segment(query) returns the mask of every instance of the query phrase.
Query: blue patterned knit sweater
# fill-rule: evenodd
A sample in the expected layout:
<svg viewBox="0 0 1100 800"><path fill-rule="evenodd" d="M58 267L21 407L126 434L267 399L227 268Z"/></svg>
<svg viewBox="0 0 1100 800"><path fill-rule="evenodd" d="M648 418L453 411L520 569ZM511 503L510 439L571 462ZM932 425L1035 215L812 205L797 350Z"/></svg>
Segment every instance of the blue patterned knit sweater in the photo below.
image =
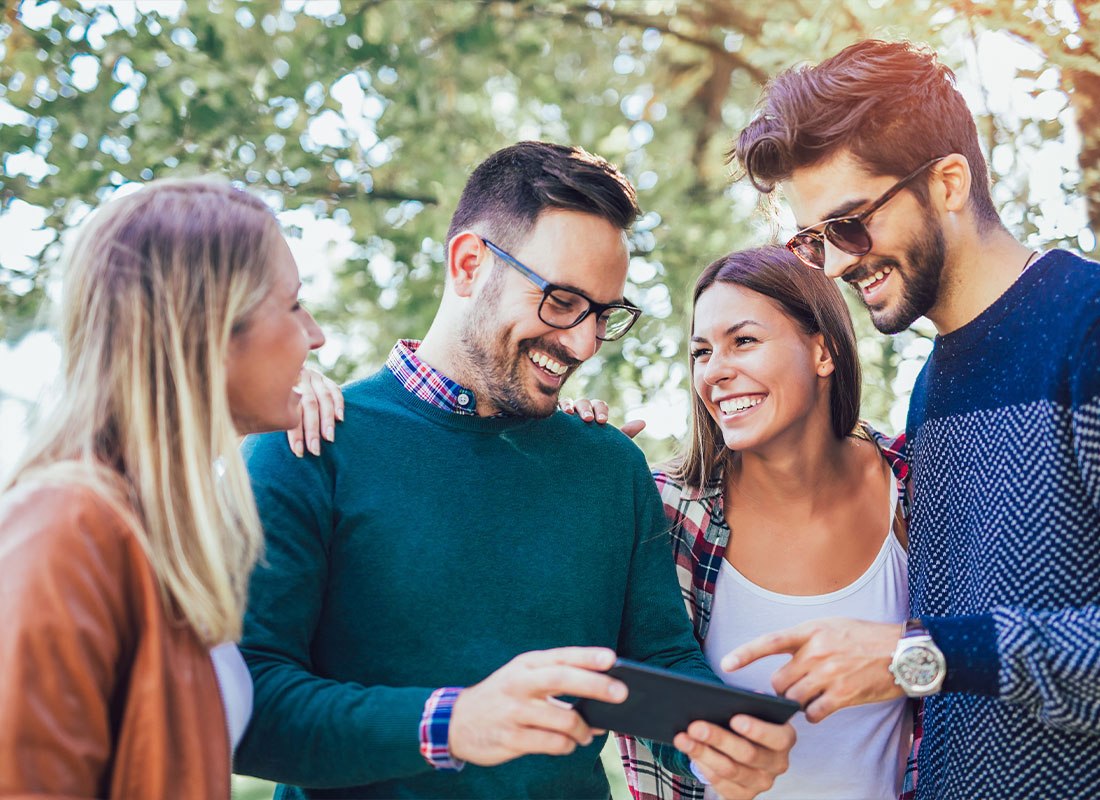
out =
<svg viewBox="0 0 1100 800"><path fill-rule="evenodd" d="M1092 798L1100 796L1100 265L1057 250L1038 260L1005 294L967 326L938 339L914 389L906 430L915 496L909 549L912 615L922 618L945 654L949 669L942 693L925 701L924 737L918 756L917 798Z"/></svg>

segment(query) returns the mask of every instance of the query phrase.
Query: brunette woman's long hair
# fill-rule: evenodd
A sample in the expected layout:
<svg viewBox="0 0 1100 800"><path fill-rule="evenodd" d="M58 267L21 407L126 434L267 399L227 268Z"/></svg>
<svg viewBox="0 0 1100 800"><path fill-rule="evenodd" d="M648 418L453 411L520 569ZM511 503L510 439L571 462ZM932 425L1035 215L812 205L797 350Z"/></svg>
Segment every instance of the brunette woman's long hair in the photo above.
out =
<svg viewBox="0 0 1100 800"><path fill-rule="evenodd" d="M702 272L695 285L692 310L692 335L694 331L694 311L702 294L716 283L736 285L770 298L779 304L783 311L808 337L821 333L834 365L830 395L830 417L832 432L839 439L851 434L858 424L861 393L861 373L851 316L838 287L822 271L809 269L784 247L770 245L731 253L713 262ZM713 483L734 463L738 454L725 446L721 431L697 393L692 391L692 427L690 439L669 465L671 476L685 486L700 489ZM694 366L689 353L689 374L693 374Z"/></svg>

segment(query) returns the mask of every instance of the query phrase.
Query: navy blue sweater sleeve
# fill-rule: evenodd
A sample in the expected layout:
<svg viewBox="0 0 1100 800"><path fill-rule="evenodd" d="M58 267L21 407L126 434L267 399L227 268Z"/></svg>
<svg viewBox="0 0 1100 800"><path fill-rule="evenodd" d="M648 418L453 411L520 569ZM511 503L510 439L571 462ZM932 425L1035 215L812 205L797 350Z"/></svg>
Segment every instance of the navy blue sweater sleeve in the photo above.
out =
<svg viewBox="0 0 1100 800"><path fill-rule="evenodd" d="M1100 734L1100 606L1091 606L1036 612L1015 608L996 608L993 612L1000 658L1000 693L1004 699L1031 708L1045 722L1059 729ZM1072 444L1077 468L1092 505L1100 510L1100 324L1098 320L1084 335L1080 352L1076 357L1071 381L1072 413Z"/></svg>

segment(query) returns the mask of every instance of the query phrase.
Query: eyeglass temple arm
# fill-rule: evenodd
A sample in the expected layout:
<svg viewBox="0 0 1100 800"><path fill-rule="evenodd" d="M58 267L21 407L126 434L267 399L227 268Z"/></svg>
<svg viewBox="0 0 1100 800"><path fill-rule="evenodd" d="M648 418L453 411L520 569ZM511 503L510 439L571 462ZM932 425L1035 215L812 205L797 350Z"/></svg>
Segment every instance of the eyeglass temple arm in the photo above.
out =
<svg viewBox="0 0 1100 800"><path fill-rule="evenodd" d="M482 238L482 240L493 253L504 260L510 265L519 271L541 289L545 290L549 283L508 253L504 251L487 239Z"/></svg>
<svg viewBox="0 0 1100 800"><path fill-rule="evenodd" d="M816 234L821 237L822 232L813 229L821 227L833 222L853 219L862 222L906 187L927 168L947 157L941 156L926 162L902 179L883 195L870 207L854 215L844 215L823 220L813 225L797 231L794 236L805 234Z"/></svg>

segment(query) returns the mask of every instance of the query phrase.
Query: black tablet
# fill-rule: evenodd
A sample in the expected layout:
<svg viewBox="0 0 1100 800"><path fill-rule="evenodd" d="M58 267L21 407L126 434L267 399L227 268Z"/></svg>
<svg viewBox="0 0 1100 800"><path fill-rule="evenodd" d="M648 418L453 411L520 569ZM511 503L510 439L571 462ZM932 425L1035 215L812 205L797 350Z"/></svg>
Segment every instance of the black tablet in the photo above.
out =
<svg viewBox="0 0 1100 800"><path fill-rule="evenodd" d="M619 658L606 673L624 682L629 690L627 699L621 705L584 698L577 700L574 706L589 726L643 738L669 743L694 720L702 720L728 727L730 718L737 714L747 714L772 723L783 724L801 707L794 701L775 696L690 678L666 669L657 668Z"/></svg>

